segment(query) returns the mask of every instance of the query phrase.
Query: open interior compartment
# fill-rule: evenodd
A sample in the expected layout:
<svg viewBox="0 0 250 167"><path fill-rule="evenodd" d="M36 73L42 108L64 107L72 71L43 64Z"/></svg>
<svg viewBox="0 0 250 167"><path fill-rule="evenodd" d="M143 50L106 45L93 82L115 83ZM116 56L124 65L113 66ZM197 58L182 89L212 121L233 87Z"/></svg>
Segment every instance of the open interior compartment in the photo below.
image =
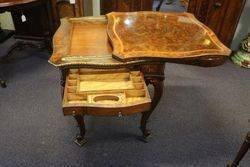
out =
<svg viewBox="0 0 250 167"><path fill-rule="evenodd" d="M64 94L63 107L85 107L108 108L119 108L137 105L150 104L151 100L146 86L144 80L142 73L139 71L129 71L125 69L113 71L100 71L96 70L76 69L70 69L67 76L65 89Z"/></svg>

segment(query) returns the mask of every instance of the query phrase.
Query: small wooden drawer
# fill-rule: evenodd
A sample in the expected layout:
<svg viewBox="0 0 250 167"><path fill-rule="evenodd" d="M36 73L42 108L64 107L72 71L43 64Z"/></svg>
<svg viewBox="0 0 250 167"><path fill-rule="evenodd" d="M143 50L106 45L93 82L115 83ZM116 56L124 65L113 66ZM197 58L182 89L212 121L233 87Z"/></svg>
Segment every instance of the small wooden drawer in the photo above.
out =
<svg viewBox="0 0 250 167"><path fill-rule="evenodd" d="M129 71L125 70L109 71L103 71L93 70L93 71L82 69L70 69L66 79L66 83L65 88L63 102L63 111L65 115L84 114L90 115L109 116L118 116L127 115L139 112L143 112L150 109L151 101L146 84L145 84L143 76L140 71Z"/></svg>

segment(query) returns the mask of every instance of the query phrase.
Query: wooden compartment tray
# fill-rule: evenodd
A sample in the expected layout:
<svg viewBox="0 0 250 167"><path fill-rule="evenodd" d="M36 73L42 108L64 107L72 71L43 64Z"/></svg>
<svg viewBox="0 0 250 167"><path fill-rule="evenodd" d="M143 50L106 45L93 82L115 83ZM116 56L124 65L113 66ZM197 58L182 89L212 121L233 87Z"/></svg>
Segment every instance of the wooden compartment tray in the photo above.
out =
<svg viewBox="0 0 250 167"><path fill-rule="evenodd" d="M128 115L133 113L142 112L146 111L150 109L151 100L146 86L144 80L142 73L139 71L129 71L125 69L118 70L114 71L110 70L108 71L106 70L102 71L98 70L78 69L70 69L66 79L66 84L64 92L63 107L63 111L65 115L80 114L82 113L92 115L99 115L103 116L110 115Z"/></svg>

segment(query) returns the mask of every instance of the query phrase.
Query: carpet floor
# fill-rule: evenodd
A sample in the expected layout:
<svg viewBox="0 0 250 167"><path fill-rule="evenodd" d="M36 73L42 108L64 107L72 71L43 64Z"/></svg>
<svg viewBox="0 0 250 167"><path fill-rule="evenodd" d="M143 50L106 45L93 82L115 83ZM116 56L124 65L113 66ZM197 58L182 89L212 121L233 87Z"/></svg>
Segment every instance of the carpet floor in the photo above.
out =
<svg viewBox="0 0 250 167"><path fill-rule="evenodd" d="M166 63L166 77L163 97L150 118L149 126L153 133L148 143L144 143L137 139L142 135L139 129L140 114L122 118L86 116L86 137L88 142L82 149L73 143L74 138L78 130L75 120L69 116L65 117L62 113L59 80L59 70L54 67L47 62L49 54L45 52L39 52L31 48L24 51L18 51L13 54L9 62L1 66L0 71L8 82L8 87L0 90L0 167L34 166L38 167L51 166L117 167L122 166L165 167L224 167L229 160L233 159L245 136L250 127L249 121L250 117L250 71L236 66L229 61L221 66L210 68L205 68L186 65L172 64ZM250 163L250 153L242 160L241 167L248 167ZM13 42L13 38L1 46L1 54Z"/></svg>

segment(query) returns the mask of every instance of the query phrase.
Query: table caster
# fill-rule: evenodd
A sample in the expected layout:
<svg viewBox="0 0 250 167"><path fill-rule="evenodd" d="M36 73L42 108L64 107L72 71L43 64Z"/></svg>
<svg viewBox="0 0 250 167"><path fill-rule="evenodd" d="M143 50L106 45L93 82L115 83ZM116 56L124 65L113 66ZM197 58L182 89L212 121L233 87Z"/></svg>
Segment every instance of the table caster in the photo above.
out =
<svg viewBox="0 0 250 167"><path fill-rule="evenodd" d="M87 143L87 140L81 136L79 135L77 135L75 140L74 143L81 147L86 143Z"/></svg>
<svg viewBox="0 0 250 167"><path fill-rule="evenodd" d="M140 140L146 143L148 143L149 142L149 138L151 138L151 135L150 130L149 130L145 128L140 127L141 130L143 134L140 138Z"/></svg>

